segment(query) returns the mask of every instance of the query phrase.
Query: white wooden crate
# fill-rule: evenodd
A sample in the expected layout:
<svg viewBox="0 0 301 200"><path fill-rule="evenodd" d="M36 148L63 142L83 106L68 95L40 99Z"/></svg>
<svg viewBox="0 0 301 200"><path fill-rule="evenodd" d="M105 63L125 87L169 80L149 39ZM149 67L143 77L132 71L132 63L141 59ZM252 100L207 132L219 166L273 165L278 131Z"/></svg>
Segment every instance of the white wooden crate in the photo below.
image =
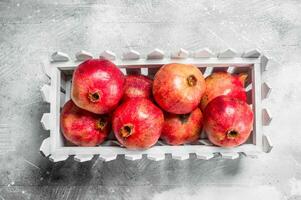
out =
<svg viewBox="0 0 301 200"><path fill-rule="evenodd" d="M271 90L268 84L262 81L261 76L266 70L268 59L257 50L247 51L240 55L232 49L228 49L222 52L216 54L206 48L191 53L183 48L169 56L165 56L162 50L156 49L147 55L146 58L141 58L139 53L132 50L125 53L121 59L118 59L114 53L110 51L104 51L99 57L112 60L125 74L134 73L140 73L144 75L153 76L162 65L169 63L187 63L196 65L206 77L216 71L227 71L231 73L239 73L244 72L249 74L249 80L246 84L246 88L248 99L248 103L251 104L254 114L254 122L253 131L248 141L243 145L233 148L224 148L213 146L203 134L200 140L194 144L189 145L173 146L167 145L160 141L150 149L139 151L129 150L120 146L118 142L112 137L99 146L95 147L86 147L68 146L60 132L60 111L64 103L70 99L70 93L72 74L73 70L83 61L94 57L86 51L77 52L75 56L76 60L72 62L67 54L60 52L55 52L52 56L52 61L45 66L46 74L51 78L51 85L44 85L41 89L43 99L50 104L50 112L43 115L41 122L44 128L50 131L50 136L43 141L40 149L41 153L54 162L62 161L73 155L75 160L81 162L91 160L95 155L104 161L110 161L116 159L118 155L125 155L125 159L132 160L142 159L142 155L146 155L149 160L159 161L165 159L165 154L171 154L173 159L182 160L189 159L190 154L195 154L198 159L203 159L207 160L219 156L225 159L235 159L242 155L251 157L255 157L262 152L270 152L273 146L269 137L263 133L263 126L268 126L272 118L267 108L262 108L261 103L263 99L267 98Z"/></svg>

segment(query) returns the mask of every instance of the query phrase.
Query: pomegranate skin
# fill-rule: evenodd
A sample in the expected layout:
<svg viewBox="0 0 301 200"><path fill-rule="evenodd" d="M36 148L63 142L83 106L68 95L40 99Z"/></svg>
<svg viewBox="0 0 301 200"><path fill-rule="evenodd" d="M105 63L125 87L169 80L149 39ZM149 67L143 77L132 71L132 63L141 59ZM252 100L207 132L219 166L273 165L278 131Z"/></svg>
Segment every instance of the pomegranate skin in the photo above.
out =
<svg viewBox="0 0 301 200"><path fill-rule="evenodd" d="M158 140L160 136L164 120L163 112L149 100L145 98L134 98L130 99L119 106L114 112L112 121L114 133L117 139L121 144L127 148L132 149L146 149L154 145Z"/></svg>
<svg viewBox="0 0 301 200"><path fill-rule="evenodd" d="M253 127L253 113L250 107L246 102L227 96L219 96L214 99L209 103L205 109L204 116L204 128L207 134L209 140L214 144L218 146L225 147L234 147L243 144L249 137Z"/></svg>
<svg viewBox="0 0 301 200"><path fill-rule="evenodd" d="M195 110L188 114L182 114L180 115L168 113L165 114L165 119L162 131L161 138L163 140L167 143L171 145L179 145L189 143L191 143L199 139L203 126L203 116L201 111L198 107Z"/></svg>
<svg viewBox="0 0 301 200"><path fill-rule="evenodd" d="M225 95L235 98L237 98L245 102L247 98L244 86L245 80L248 76L246 74L232 75L230 73L224 72L216 72L205 78L206 86L206 90L201 100L201 109L204 110L208 103L216 97L218 96Z"/></svg>
<svg viewBox="0 0 301 200"><path fill-rule="evenodd" d="M124 87L124 76L121 72L116 65L107 60L101 59L92 59L84 62L77 67L74 72L72 82L71 97L74 102L77 106L81 108L97 114L104 114L109 112L116 108L123 95Z"/></svg>
<svg viewBox="0 0 301 200"><path fill-rule="evenodd" d="M144 98L150 98L151 94L152 86L152 80L149 78L145 76L141 75L127 75L125 78L125 86L123 100L125 101L131 98L135 98L139 97Z"/></svg>
<svg viewBox="0 0 301 200"><path fill-rule="evenodd" d="M194 65L173 63L171 64L167 64L160 68L160 70L156 73L153 84L153 95L155 100L159 105L163 109L168 112L176 114L186 114L193 111L198 105L205 90L205 81L201 71Z"/></svg>
<svg viewBox="0 0 301 200"><path fill-rule="evenodd" d="M70 142L76 145L83 146L95 146L101 144L105 140L108 135L110 131L110 127L109 118L107 115L98 115L82 109L76 106L70 99L64 106L61 113L60 117L60 121L61 131L68 142Z"/></svg>

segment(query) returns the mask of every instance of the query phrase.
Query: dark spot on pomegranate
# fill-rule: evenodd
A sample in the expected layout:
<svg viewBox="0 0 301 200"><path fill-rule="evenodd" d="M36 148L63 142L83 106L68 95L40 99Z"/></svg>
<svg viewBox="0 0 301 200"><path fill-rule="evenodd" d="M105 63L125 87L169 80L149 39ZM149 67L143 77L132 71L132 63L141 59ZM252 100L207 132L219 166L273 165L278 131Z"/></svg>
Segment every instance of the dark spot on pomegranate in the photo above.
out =
<svg viewBox="0 0 301 200"><path fill-rule="evenodd" d="M190 75L189 77L188 75L187 81L188 85L192 87L196 85L197 81L197 79L194 75Z"/></svg>
<svg viewBox="0 0 301 200"><path fill-rule="evenodd" d="M120 133L122 137L126 138L133 134L133 125L131 124L126 124L128 125L124 125L120 130Z"/></svg>
<svg viewBox="0 0 301 200"><path fill-rule="evenodd" d="M227 132L227 138L231 138L230 139L232 138L236 138L238 136L238 132L234 130L231 130Z"/></svg>
<svg viewBox="0 0 301 200"><path fill-rule="evenodd" d="M93 93L89 93L89 98L91 102L98 102L100 98L100 96L99 92L95 92Z"/></svg>

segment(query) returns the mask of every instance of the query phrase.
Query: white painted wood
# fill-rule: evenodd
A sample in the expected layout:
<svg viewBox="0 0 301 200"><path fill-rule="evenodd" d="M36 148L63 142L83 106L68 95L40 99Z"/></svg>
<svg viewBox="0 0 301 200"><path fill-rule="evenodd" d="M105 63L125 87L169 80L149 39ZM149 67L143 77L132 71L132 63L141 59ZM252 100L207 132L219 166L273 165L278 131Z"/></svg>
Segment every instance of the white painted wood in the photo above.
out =
<svg viewBox="0 0 301 200"><path fill-rule="evenodd" d="M61 78L61 72L59 69L55 68L54 69L53 75L51 79L51 83L52 91L55 95L51 95L50 112L52 114L50 122L51 122L50 132L51 144L51 152L56 153L57 150L64 145L63 137L62 136L60 130L60 109L61 109L60 105L60 100L61 100L60 96L61 90L60 92ZM67 155L64 153L60 154L58 153L60 155Z"/></svg>
<svg viewBox="0 0 301 200"><path fill-rule="evenodd" d="M78 62L79 61L83 61L88 60L93 58L93 55L90 53L86 51L82 50L78 52L77 52L75 56Z"/></svg>
<svg viewBox="0 0 301 200"><path fill-rule="evenodd" d="M66 81L65 90L66 92L64 96L64 103L65 103L71 99L71 95L70 97L71 93L71 88L72 86L71 81L71 77L68 77Z"/></svg>
<svg viewBox="0 0 301 200"><path fill-rule="evenodd" d="M43 156L47 157L51 154L50 147L50 137L49 137L45 139L44 139L40 147L40 152Z"/></svg>
<svg viewBox="0 0 301 200"><path fill-rule="evenodd" d="M238 54L234 49L228 48L230 49L227 49L219 53L218 56L220 58L230 58L237 57L238 55Z"/></svg>
<svg viewBox="0 0 301 200"><path fill-rule="evenodd" d="M230 65L227 71L227 72L231 74L234 73L236 68L231 66Z"/></svg>
<svg viewBox="0 0 301 200"><path fill-rule="evenodd" d="M273 145L269 136L265 135L263 135L263 151L267 153L271 152L271 151L273 147Z"/></svg>
<svg viewBox="0 0 301 200"><path fill-rule="evenodd" d="M161 50L156 48L157 49L155 49L147 55L147 59L163 59L165 54L164 51Z"/></svg>
<svg viewBox="0 0 301 200"><path fill-rule="evenodd" d="M140 53L134 50L131 50L123 54L123 60L138 60L140 57Z"/></svg>
<svg viewBox="0 0 301 200"><path fill-rule="evenodd" d="M269 83L265 82L262 84L261 90L262 92L262 99L264 99L268 98L270 94L272 89L271 88L268 84Z"/></svg>
<svg viewBox="0 0 301 200"><path fill-rule="evenodd" d="M160 161L165 159L165 154L147 154L147 158L150 160L156 161Z"/></svg>
<svg viewBox="0 0 301 200"><path fill-rule="evenodd" d="M194 58L208 58L213 57L216 55L208 48L205 48L198 50L194 52Z"/></svg>
<svg viewBox="0 0 301 200"><path fill-rule="evenodd" d="M264 55L263 54L260 58L260 64L262 73L263 72L267 70L268 68L267 69L268 62L268 58Z"/></svg>
<svg viewBox="0 0 301 200"><path fill-rule="evenodd" d="M113 153L110 154L112 155L107 155L101 154L100 153L99 158L101 161L108 162L114 160L116 160L117 156L117 154Z"/></svg>
<svg viewBox="0 0 301 200"><path fill-rule="evenodd" d="M116 59L116 54L114 52L107 50L106 50L100 54L99 58L110 60L112 61Z"/></svg>
<svg viewBox="0 0 301 200"><path fill-rule="evenodd" d="M272 117L268 109L267 108L263 108L265 109L262 109L262 122L264 126L268 126L271 122L272 121Z"/></svg>
<svg viewBox="0 0 301 200"><path fill-rule="evenodd" d="M127 60L117 59L113 61L112 62L121 68L141 68L141 66L148 68L157 68L165 64L171 63L174 62L186 64L193 64L197 66L198 67L204 67L208 68L217 67L225 67L225 65L230 66L235 66L235 68L242 68L251 67L253 64L258 62L258 59L254 58L247 58L237 57L229 59L230 58L215 58L217 57L209 58L194 58L178 59L174 59L166 57L167 58L161 59L150 59L152 60L142 58L137 60ZM77 67L79 63L72 61L68 61L70 62L62 63L51 63L51 67L60 69L61 70L73 70Z"/></svg>
<svg viewBox="0 0 301 200"><path fill-rule="evenodd" d="M83 162L90 161L92 158L93 160L94 155L75 155L74 158L75 161L79 162Z"/></svg>
<svg viewBox="0 0 301 200"><path fill-rule="evenodd" d="M226 149L215 146L195 145L172 146L167 145L159 146L154 146L146 150L140 151L135 152L135 154L163 154L161 153L170 154L176 154L180 152L183 153L194 153L198 152L205 153L209 153L232 152L241 152L250 151L259 152L263 150L259 148L253 144L244 144L237 147L229 149ZM95 147L68 147L58 148L53 151L59 154L66 154L70 155L87 154L87 153L96 155L100 154L110 155L114 154L119 155L125 155L134 154L134 152L125 148L121 148L120 146L99 146Z"/></svg>
<svg viewBox="0 0 301 200"><path fill-rule="evenodd" d="M230 159L233 160L239 158L239 153L220 153L222 157L222 158L226 159Z"/></svg>
<svg viewBox="0 0 301 200"><path fill-rule="evenodd" d="M58 162L66 160L69 156L70 155L62 154L52 154L49 158L50 161L54 162Z"/></svg>
<svg viewBox="0 0 301 200"><path fill-rule="evenodd" d="M261 104L261 71L260 66L257 62L253 65L252 74L252 105L254 117L253 136L253 144L254 144L260 149L262 149L262 123Z"/></svg>
<svg viewBox="0 0 301 200"><path fill-rule="evenodd" d="M258 51L260 50L254 49L252 50L247 51L242 54L242 57L247 58L257 58L262 54Z"/></svg>
<svg viewBox="0 0 301 200"><path fill-rule="evenodd" d="M250 151L248 152L243 152L243 153L246 157L253 158L258 158L260 154L259 152L254 152Z"/></svg>
<svg viewBox="0 0 301 200"><path fill-rule="evenodd" d="M212 153L200 152L196 152L196 155L198 159L207 160L208 160L214 157L214 154Z"/></svg>
<svg viewBox="0 0 301 200"><path fill-rule="evenodd" d="M142 154L125 154L125 159L129 160L133 160L131 161L136 160L142 159Z"/></svg>
<svg viewBox="0 0 301 200"><path fill-rule="evenodd" d="M213 144L207 139L202 139L198 141L200 142L198 143L208 146L213 146Z"/></svg>
<svg viewBox="0 0 301 200"><path fill-rule="evenodd" d="M46 103L50 103L50 97L51 87L48 85L46 84L42 86L41 89L40 89L43 101L48 102Z"/></svg>
<svg viewBox="0 0 301 200"><path fill-rule="evenodd" d="M211 159L215 154L234 155L243 152L248 156L248 152L255 154L262 152L263 139L261 131L262 122L261 117L261 74L259 58L246 58L240 57L230 58L212 57L210 58L196 58L176 59L172 58L152 59L145 59L129 60L115 59L113 62L122 69L125 74L128 69L138 70L145 74L151 73L152 70L157 70L161 66L167 63L176 62L193 64L202 69L209 75L212 71L213 67L222 69L226 66L231 66L235 72L238 69L245 69L252 68L252 88L255 89L251 96L251 102L254 108L255 117L254 121L255 123L253 137L254 144L244 144L238 147L227 149L211 145L204 140L199 141L200 144L176 146L170 146L163 143L155 146L149 149L141 151L132 151L118 145L108 144L95 147L64 147L64 141L59 129L59 116L61 100L60 99L60 86L65 84L66 96L70 95L70 89L67 87L71 80L64 79L67 83L61 82L61 70L73 70L80 62L68 61L63 63L55 62L50 63L51 75L51 91L54 95L49 96L50 108L50 113L53 117L49 126L50 132L50 152L52 159L58 161L66 159L69 155L77 155L74 157L79 157L87 155L99 155L100 160L108 161L116 159L117 155L125 155L125 159L132 160L141 159L143 154L147 155L147 158L151 160L161 160L165 158L165 154L171 154L173 159L183 160L188 159L190 153L196 153L198 159ZM67 97L64 98L65 102Z"/></svg>
<svg viewBox="0 0 301 200"><path fill-rule="evenodd" d="M141 68L141 75L143 75L147 76L148 74L148 68Z"/></svg>
<svg viewBox="0 0 301 200"><path fill-rule="evenodd" d="M127 73L126 68L120 68L121 72L125 75L127 75Z"/></svg>
<svg viewBox="0 0 301 200"><path fill-rule="evenodd" d="M51 126L51 114L49 113L44 113L42 116L41 120L40 121L42 125L43 129L48 130L50 130Z"/></svg>
<svg viewBox="0 0 301 200"><path fill-rule="evenodd" d="M178 152L180 153L174 153L172 154L172 158L176 160L185 160L189 159L190 155L188 153L184 153Z"/></svg>
<svg viewBox="0 0 301 200"><path fill-rule="evenodd" d="M181 47L178 51L171 54L171 58L174 59L184 59L188 57L189 53L188 51L182 48Z"/></svg>
<svg viewBox="0 0 301 200"><path fill-rule="evenodd" d="M212 74L212 72L214 68L212 67L207 67L204 73L203 72L204 77L206 77Z"/></svg>
<svg viewBox="0 0 301 200"><path fill-rule="evenodd" d="M66 53L60 52L54 52L51 57L52 58L52 62L62 62L69 61L70 59L70 58Z"/></svg>

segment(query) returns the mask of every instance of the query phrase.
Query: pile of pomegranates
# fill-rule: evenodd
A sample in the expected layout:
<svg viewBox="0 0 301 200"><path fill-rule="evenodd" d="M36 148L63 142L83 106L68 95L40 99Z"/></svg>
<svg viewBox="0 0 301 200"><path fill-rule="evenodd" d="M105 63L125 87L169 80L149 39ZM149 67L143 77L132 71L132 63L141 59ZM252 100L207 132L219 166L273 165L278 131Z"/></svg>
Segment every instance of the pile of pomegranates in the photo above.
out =
<svg viewBox="0 0 301 200"><path fill-rule="evenodd" d="M242 144L249 138L253 124L253 113L250 107L246 102L246 94L244 86L246 74L234 75L224 72L216 72L205 78L200 70L195 65L174 63L163 65L155 75L153 79L142 75L124 75L116 65L106 59L90 59L80 64L75 70L73 74L71 93L71 99L64 106L61 112L60 119L61 132L69 143L80 146L96 146L105 141L112 129L115 137L122 146L131 149L146 149L156 144L159 139L170 145L180 145L190 143L194 143L199 140L203 127L209 140L215 145L223 147L233 147Z"/></svg>

